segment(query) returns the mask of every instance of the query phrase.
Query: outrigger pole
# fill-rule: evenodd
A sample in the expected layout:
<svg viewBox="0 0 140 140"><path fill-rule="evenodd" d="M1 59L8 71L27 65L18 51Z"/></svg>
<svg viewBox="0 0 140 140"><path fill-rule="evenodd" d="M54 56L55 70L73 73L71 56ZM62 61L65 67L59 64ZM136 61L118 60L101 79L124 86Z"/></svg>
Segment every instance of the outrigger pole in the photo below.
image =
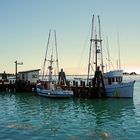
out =
<svg viewBox="0 0 140 140"><path fill-rule="evenodd" d="M44 77L45 68L47 57L47 55L49 44L51 32L51 31L50 29L49 34L47 44L46 50L45 57L43 65L42 74L42 82Z"/></svg>

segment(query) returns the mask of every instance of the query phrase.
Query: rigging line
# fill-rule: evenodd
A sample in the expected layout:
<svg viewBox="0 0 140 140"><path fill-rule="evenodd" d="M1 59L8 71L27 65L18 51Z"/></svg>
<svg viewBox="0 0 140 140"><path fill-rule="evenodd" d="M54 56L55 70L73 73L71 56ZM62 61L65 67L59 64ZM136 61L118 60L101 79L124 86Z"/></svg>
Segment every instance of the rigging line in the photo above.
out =
<svg viewBox="0 0 140 140"><path fill-rule="evenodd" d="M115 70L114 64L113 63L114 61L113 58L110 57L110 62L113 69ZM111 61L112 59L113 61L113 62Z"/></svg>
<svg viewBox="0 0 140 140"><path fill-rule="evenodd" d="M45 69L46 62L48 49L49 45L50 38L51 32L51 30L49 30L49 34L46 48L45 59L44 60L43 67L42 80L43 81Z"/></svg>
<svg viewBox="0 0 140 140"><path fill-rule="evenodd" d="M54 44L52 43L54 43L52 39L51 46L51 48L50 52L51 50L50 56L48 59L48 61L52 60L50 59L49 58L52 58L53 61L54 56L53 52L54 54Z"/></svg>
<svg viewBox="0 0 140 140"><path fill-rule="evenodd" d="M85 51L86 47L84 47L88 45L87 44L89 37L90 31L90 27L88 31L88 32L84 41L83 46L82 44L81 54L79 60L77 64L78 68L77 75L79 75L81 71L82 72L83 72L81 68L83 65L83 56L85 56L85 54L83 54L87 51ZM87 64L86 62L86 66L87 68ZM85 68L85 63L84 66ZM85 57L84 58L85 60Z"/></svg>
<svg viewBox="0 0 140 140"><path fill-rule="evenodd" d="M107 50L108 56L108 60L109 72L110 70L110 53L109 48L108 37L107 38Z"/></svg>
<svg viewBox="0 0 140 140"><path fill-rule="evenodd" d="M95 72L93 67L90 63L92 71ZM91 74L92 74L92 73L91 72Z"/></svg>
<svg viewBox="0 0 140 140"><path fill-rule="evenodd" d="M109 69L110 70L112 69L110 68L115 69L113 64L114 60L111 56L110 53L109 45L108 41L108 37L106 37L106 40L107 44L106 42L107 46L105 47L107 52L108 57L107 55L108 58L107 58ZM113 63L112 61L113 59Z"/></svg>
<svg viewBox="0 0 140 140"><path fill-rule="evenodd" d="M110 69L113 68L111 69L115 70L115 65L114 67L115 62L114 58L110 56L110 66L111 64Z"/></svg>
<svg viewBox="0 0 140 140"><path fill-rule="evenodd" d="M55 42L56 55L56 59L57 67L57 74L59 74L59 67L58 54L57 43L56 30L54 30Z"/></svg>
<svg viewBox="0 0 140 140"><path fill-rule="evenodd" d="M85 53L86 52L85 49L87 49L87 46L88 46L87 44L88 44L88 41L89 41L89 36L91 31L91 29L90 29L91 27L89 27L85 40L84 40L84 43L83 43L84 44L82 48L82 51L81 51L81 56L78 63L79 64L79 69L81 66L83 66L82 64L83 64L83 60L82 60L84 55L84 60L85 60ZM86 62L86 64L84 64L84 67L87 67L87 62ZM86 61L89 61L87 60L88 58L87 58ZM88 57L88 55L87 56ZM82 70L80 69L80 70ZM81 72L82 72L82 71Z"/></svg>
<svg viewBox="0 0 140 140"><path fill-rule="evenodd" d="M99 36L100 42L101 54L101 67L103 74L104 72L104 68L103 61L103 57L102 46L102 42L101 38L102 40L101 33L100 21L100 17L98 15L98 19L99 29Z"/></svg>
<svg viewBox="0 0 140 140"><path fill-rule="evenodd" d="M94 14L92 17L92 28L91 33L90 46L89 57L88 70L87 83L88 85L89 81L89 76L90 68L91 54L91 50L93 38L93 34L94 24Z"/></svg>
<svg viewBox="0 0 140 140"><path fill-rule="evenodd" d="M95 55L95 51L96 52L95 48L95 44L94 42L92 49L92 57L91 55L92 59L91 57L91 63L93 67L94 67L94 66L96 62L95 61L95 57L94 59Z"/></svg>

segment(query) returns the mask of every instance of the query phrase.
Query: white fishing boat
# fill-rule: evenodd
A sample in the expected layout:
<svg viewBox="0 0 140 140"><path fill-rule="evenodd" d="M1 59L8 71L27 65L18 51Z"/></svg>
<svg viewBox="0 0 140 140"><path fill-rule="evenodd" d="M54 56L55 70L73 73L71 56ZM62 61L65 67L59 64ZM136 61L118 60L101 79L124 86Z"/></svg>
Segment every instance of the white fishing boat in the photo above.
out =
<svg viewBox="0 0 140 140"><path fill-rule="evenodd" d="M50 66L48 67L49 73L49 79L48 81L40 82L36 85L36 91L38 95L47 97L52 98L68 98L73 96L73 91L71 90L65 90L60 87L57 83L57 82L52 80L52 62L54 61L50 60Z"/></svg>
<svg viewBox="0 0 140 140"><path fill-rule="evenodd" d="M47 97L52 98L69 98L73 96L73 91L69 90L63 90L60 86L54 87L57 85L55 84L51 86L53 87L49 88L46 88L42 85L41 84L37 84L36 89L36 90L38 94L38 95Z"/></svg>
<svg viewBox="0 0 140 140"><path fill-rule="evenodd" d="M57 53L56 60L53 59L53 54L51 54L51 59L49 60L47 58L47 54L49 42L50 35L51 31L49 33L48 43L46 51L43 69L43 73L42 82L37 83L36 87L36 91L38 95L47 97L52 98L68 98L73 96L73 92L72 90L62 89L60 85L59 86L57 79L55 82L52 77L53 77L53 70L52 72L53 68L53 63L56 62L57 64L57 69L59 69L58 66L58 60L57 47L55 44L56 50L56 55ZM48 79L47 81L43 81L44 77L43 79L45 71L45 64L46 60L49 61L48 71ZM55 42L56 40L56 34L54 31L55 35ZM56 42L55 43L56 45Z"/></svg>
<svg viewBox="0 0 140 140"><path fill-rule="evenodd" d="M96 77L97 84L95 85L95 79L94 81L94 86L97 86L100 87L101 83L103 87L104 88L106 97L111 97L128 98L133 98L134 85L135 81L125 81L124 83L123 76L123 70L121 70L120 61L120 49L119 52L119 68L117 65L117 70L110 70L110 58L108 58L109 68L109 70L105 72L104 71L103 56L102 47L102 43L100 27L100 20L98 15L99 33L99 38L97 38L97 34L95 31L95 37L93 40L94 31L93 33L94 25L94 16L93 14L92 23L92 29L90 43L89 61L88 68L88 72L87 83L89 83L89 80L90 70L93 69L94 65L93 67L92 65L94 61L95 67L95 77L93 78L94 80ZM96 76L96 72L100 71L101 68L101 70L102 75L97 77ZM94 55L94 57L93 57L91 62L91 59L92 55ZM108 50L108 57L110 57L109 52ZM93 51L96 54L92 54ZM99 81L102 81L102 83L101 82Z"/></svg>
<svg viewBox="0 0 140 140"><path fill-rule="evenodd" d="M115 71L110 71L106 73L103 74L105 86L106 96L108 97L112 97L127 98L133 98L133 94L134 86L135 81L131 81L127 82L123 81L123 71L121 70L113 70Z"/></svg>

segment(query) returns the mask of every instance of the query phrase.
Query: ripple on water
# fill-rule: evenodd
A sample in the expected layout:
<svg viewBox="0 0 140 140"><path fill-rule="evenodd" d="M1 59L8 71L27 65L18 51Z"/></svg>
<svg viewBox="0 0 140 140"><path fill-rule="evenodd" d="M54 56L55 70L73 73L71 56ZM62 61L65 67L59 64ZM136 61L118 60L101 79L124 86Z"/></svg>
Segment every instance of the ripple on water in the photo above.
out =
<svg viewBox="0 0 140 140"><path fill-rule="evenodd" d="M32 95L11 93L12 94L7 93L3 94L0 94L0 139L21 139L19 140L26 139L35 139L42 140L46 138L54 140L56 139L75 140L82 140L80 139L86 140L99 139L103 140L126 139L137 139L140 135L140 114L139 103L138 98L134 104L133 100L121 99L87 100L81 99L69 99L59 100L49 99Z"/></svg>

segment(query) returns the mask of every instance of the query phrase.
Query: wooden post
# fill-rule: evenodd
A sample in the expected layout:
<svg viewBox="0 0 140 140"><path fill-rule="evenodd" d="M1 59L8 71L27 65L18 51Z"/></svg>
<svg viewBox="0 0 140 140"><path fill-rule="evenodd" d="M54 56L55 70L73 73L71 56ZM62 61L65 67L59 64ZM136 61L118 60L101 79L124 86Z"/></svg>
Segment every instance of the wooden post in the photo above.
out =
<svg viewBox="0 0 140 140"><path fill-rule="evenodd" d="M96 88L97 90L95 94L96 94L95 97L102 98L100 97L105 97L105 88L103 78L102 73L99 69L99 67L97 67L97 70L95 72L95 76L93 80L93 88Z"/></svg>

